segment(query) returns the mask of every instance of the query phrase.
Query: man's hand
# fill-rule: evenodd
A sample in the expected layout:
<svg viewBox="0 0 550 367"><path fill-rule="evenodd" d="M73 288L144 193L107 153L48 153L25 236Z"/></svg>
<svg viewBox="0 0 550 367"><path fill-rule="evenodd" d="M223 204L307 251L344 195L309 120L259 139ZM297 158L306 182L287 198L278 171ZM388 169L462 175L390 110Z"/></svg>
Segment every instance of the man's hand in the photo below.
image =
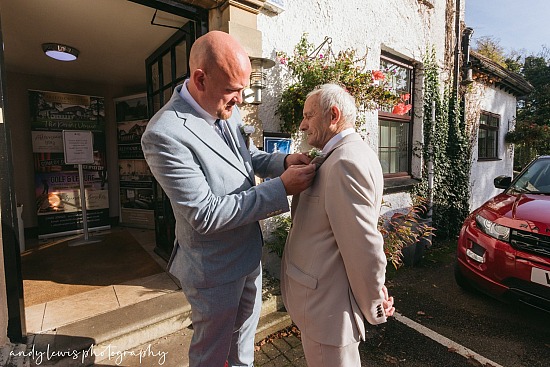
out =
<svg viewBox="0 0 550 367"><path fill-rule="evenodd" d="M282 181L286 191L287 195L294 195L300 193L311 185L315 176L316 171L315 170L316 166L313 164L308 164L306 165L292 165L287 168L280 177Z"/></svg>
<svg viewBox="0 0 550 367"><path fill-rule="evenodd" d="M293 165L306 165L310 163L311 162L311 158L306 154L302 153L293 153L295 154L290 154L285 157L284 163L285 169Z"/></svg>
<svg viewBox="0 0 550 367"><path fill-rule="evenodd" d="M394 299L393 297L389 297L388 291L385 285L382 288L384 295L385 300L382 302L382 306L384 310L386 316L389 317L393 316L395 309L393 305L394 303Z"/></svg>

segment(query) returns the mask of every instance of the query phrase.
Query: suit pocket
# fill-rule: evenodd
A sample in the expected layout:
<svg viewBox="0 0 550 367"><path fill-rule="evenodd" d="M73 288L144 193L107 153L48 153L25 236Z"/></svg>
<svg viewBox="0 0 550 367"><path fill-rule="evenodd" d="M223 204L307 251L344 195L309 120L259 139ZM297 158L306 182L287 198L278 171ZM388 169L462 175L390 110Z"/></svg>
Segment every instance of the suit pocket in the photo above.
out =
<svg viewBox="0 0 550 367"><path fill-rule="evenodd" d="M312 195L304 192L303 191L300 195L300 200L302 200L311 204L315 204L319 203L319 196Z"/></svg>
<svg viewBox="0 0 550 367"><path fill-rule="evenodd" d="M286 274L295 281L304 286L311 289L317 289L317 279L312 276L307 274L303 272L291 263L287 263Z"/></svg>

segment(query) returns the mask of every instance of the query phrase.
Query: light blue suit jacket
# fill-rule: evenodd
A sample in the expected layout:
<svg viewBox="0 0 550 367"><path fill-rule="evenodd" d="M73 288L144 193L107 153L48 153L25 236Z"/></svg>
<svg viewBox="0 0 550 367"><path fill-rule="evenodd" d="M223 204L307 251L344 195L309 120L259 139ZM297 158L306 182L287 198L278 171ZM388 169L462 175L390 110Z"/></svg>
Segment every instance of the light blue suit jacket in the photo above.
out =
<svg viewBox="0 0 550 367"><path fill-rule="evenodd" d="M235 155L208 123L179 95L182 85L176 88L169 102L158 111L149 122L141 140L145 158L154 176L170 199L176 221L176 243L168 265L169 271L183 283L196 288L212 287L236 280L250 273L259 265L263 240L258 221L289 210L286 192L279 176L284 170L284 154L268 154L251 145L250 151L246 148L244 140L239 131L239 127L242 123L238 109L234 109L232 116L227 122L239 155ZM255 176L274 178L255 187Z"/></svg>

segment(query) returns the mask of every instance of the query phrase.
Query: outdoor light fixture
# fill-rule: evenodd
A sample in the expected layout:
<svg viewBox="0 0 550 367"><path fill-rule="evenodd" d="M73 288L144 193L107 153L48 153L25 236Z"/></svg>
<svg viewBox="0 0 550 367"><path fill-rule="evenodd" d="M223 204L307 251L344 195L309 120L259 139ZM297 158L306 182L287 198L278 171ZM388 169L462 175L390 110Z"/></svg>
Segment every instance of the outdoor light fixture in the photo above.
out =
<svg viewBox="0 0 550 367"><path fill-rule="evenodd" d="M45 43L41 45L44 53L48 56L57 60L64 61L73 61L77 59L79 52L76 48L69 46L56 43Z"/></svg>
<svg viewBox="0 0 550 367"><path fill-rule="evenodd" d="M250 57L251 64L252 70L250 77L250 90L245 90L243 97L246 102L252 104L262 104L261 90L266 87L266 74L264 70L272 67L276 64L273 60L262 58Z"/></svg>
<svg viewBox="0 0 550 367"><path fill-rule="evenodd" d="M461 84L464 85L468 85L473 83L473 75L472 64L470 60L470 44L472 35L474 31L471 27L466 27L463 32L462 38L462 42L463 64L462 66L463 70L463 74Z"/></svg>

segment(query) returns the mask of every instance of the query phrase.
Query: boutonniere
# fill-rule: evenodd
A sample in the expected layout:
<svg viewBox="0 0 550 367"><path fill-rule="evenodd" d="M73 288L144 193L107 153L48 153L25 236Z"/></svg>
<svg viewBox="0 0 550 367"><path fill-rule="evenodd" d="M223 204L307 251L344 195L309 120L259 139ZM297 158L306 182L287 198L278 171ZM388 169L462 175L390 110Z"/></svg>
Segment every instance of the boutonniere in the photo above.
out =
<svg viewBox="0 0 550 367"><path fill-rule="evenodd" d="M312 148L306 153L311 159L311 163L315 164L316 166L316 170L319 169L319 168L324 161L325 160L325 156L320 149L316 148Z"/></svg>
<svg viewBox="0 0 550 367"><path fill-rule="evenodd" d="M322 155L322 151L320 149L316 148L311 148L307 153L307 154L309 157L309 158L313 159L317 157L321 157Z"/></svg>
<svg viewBox="0 0 550 367"><path fill-rule="evenodd" d="M240 128L240 132L245 142L247 149L249 148L250 140L250 135L255 132L255 128L253 126L249 125L241 125Z"/></svg>

